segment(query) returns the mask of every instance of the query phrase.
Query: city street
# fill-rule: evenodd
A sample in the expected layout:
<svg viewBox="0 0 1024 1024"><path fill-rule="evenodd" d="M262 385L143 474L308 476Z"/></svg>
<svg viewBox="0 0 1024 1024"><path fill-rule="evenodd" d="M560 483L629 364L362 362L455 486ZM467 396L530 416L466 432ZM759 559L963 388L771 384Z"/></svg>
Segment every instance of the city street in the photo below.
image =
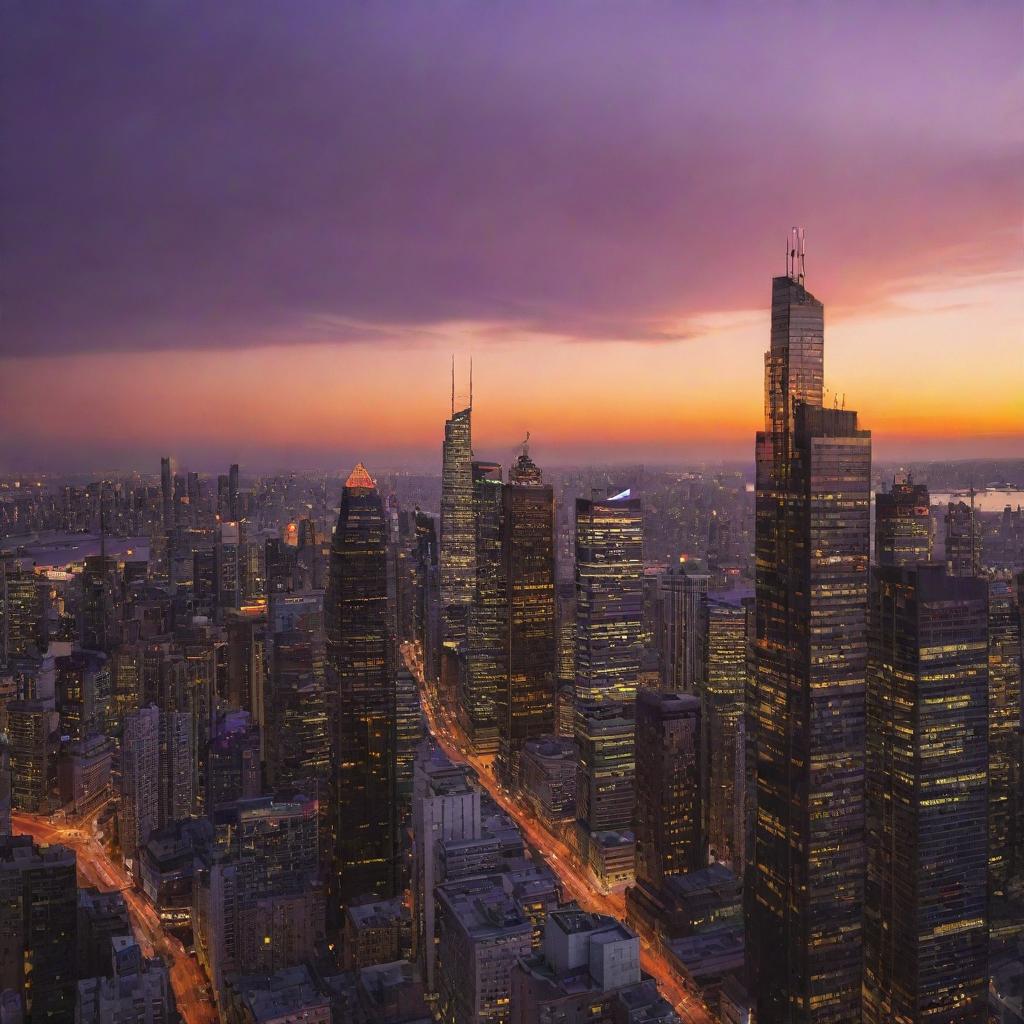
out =
<svg viewBox="0 0 1024 1024"><path fill-rule="evenodd" d="M185 1024L217 1024L218 1015L211 997L206 994L207 980L196 960L188 954L181 942L164 931L156 911L146 898L134 888L124 869L112 860L91 830L79 825L56 825L43 817L15 812L12 816L12 831L16 834L31 835L36 842L43 844L60 844L76 851L79 885L91 885L104 892L118 890L123 894L136 938L145 956L159 955L168 965L179 1011Z"/></svg>
<svg viewBox="0 0 1024 1024"><path fill-rule="evenodd" d="M538 851L561 881L566 897L573 899L585 910L625 919L625 901L622 893L601 893L563 841L551 834L524 802L513 799L499 784L494 774L492 760L473 753L450 712L439 705L434 694L426 687L419 653L412 644L405 644L402 649L407 666L419 683L429 728L444 753L454 762L469 764L476 772L481 783L495 801L519 826L529 844ZM713 1019L700 1001L684 989L675 976L665 956L641 940L641 965L657 982L662 995L672 1003L682 1020L688 1024L712 1024Z"/></svg>

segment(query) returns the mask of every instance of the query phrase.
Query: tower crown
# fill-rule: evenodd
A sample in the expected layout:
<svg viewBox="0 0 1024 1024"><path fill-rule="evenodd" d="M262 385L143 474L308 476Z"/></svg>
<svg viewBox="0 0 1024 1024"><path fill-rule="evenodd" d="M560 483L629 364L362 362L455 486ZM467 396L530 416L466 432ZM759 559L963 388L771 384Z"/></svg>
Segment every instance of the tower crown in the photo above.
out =
<svg viewBox="0 0 1024 1024"><path fill-rule="evenodd" d="M375 482L368 472L363 463L359 462L352 471L346 481L345 488L356 488L373 489L377 486Z"/></svg>

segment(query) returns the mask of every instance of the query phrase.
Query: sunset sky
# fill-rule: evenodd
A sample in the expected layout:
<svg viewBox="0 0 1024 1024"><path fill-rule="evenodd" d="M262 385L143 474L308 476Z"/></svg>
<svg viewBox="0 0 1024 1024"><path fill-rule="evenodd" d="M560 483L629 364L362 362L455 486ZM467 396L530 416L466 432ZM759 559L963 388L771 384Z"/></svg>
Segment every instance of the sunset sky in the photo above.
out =
<svg viewBox="0 0 1024 1024"><path fill-rule="evenodd" d="M771 276L783 272L786 234L794 223L807 227L807 286L826 304L826 386L860 414L880 457L1024 456L1024 264L1021 233L1024 172L1024 46L1019 2L905 3L402 2L162 2L71 4L45 1L8 6L0 33L0 400L1 468L146 467L165 451L195 469L237 460L250 467L437 464L455 352L461 390L473 355L477 452L503 460L530 429L538 462L749 459L760 417Z"/></svg>

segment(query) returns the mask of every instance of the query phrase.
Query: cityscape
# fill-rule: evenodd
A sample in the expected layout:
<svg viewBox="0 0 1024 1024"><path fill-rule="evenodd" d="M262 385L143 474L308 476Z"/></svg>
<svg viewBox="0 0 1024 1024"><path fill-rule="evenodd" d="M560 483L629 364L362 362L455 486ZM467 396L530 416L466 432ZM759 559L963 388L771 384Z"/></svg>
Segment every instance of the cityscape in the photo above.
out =
<svg viewBox="0 0 1024 1024"><path fill-rule="evenodd" d="M551 246L608 245L570 277L511 268L532 227L501 208L478 252L474 232L420 181L451 235L423 264L391 252L425 245L368 210L340 218L368 252L310 247L302 270L269 277L231 218L267 224L256 191L269 180L296 221L251 241L306 251L299 197L318 174L276 165L277 152L232 178L200 159L183 182L169 173L159 223L113 155L157 126L176 142L204 122L221 156L291 108L293 86L309 109L304 129L277 139L299 162L334 112L388 125L353 142L354 164L405 128L424 145L388 90L363 87L388 68L421 112L457 107L487 144L506 144L489 119L464 112L500 108L544 164L540 130L531 136L504 92L544 78L550 56L580 95L604 96L579 55L605 54L613 83L624 67L650 90L651 124L679 97L648 65L695 44L689 87L704 74L719 101L729 98L689 29L737 72L779 36L818 41L842 68L808 58L811 83L851 126L866 133L879 108L846 65L883 44L843 7L800 13L781 3L777 23L680 5L626 16L621 7L241 8L12 15L4 48L28 108L82 118L81 163L121 185L108 237L95 228L42 258L51 229L29 243L24 229L53 196L49 215L66 221L55 238L85 216L55 175L10 173L12 245L3 265L22 263L8 320L0 319L0 1024L1024 1024L1024 334L999 319L1020 305L1021 241L979 217L972 250L944 248L938 227L917 250L870 254L878 235L800 197L774 193L766 222L722 225L741 280L717 285L716 230L696 218L670 329L660 313L662 274L623 226L631 256L614 255L607 221L580 242L589 178L579 163L581 206L551 226ZM991 80L1000 18L953 5L930 16L893 13L897 39L920 38L928 82ZM175 189L208 188L232 215L215 225ZM345 55L343 98L322 99L323 59ZM587 135L571 94L548 112L560 131ZM930 282L926 307L903 301L881 278ZM913 113L923 82L880 62ZM264 113L249 60L284 89ZM324 339L281 342L294 309ZM508 228L508 291L500 291L491 254ZM238 267L210 273L210 254L232 236ZM129 212L138 235L114 260L100 237L118 238ZM382 171L381 190L415 222L411 199ZM496 212L522 164L487 184ZM799 212L821 210L822 255L814 225L789 227ZM166 248L169 219L197 265ZM926 359L896 351L928 331ZM806 123L780 116L781 146ZM211 78L209 61L231 53L238 63ZM231 107L232 117L203 121L206 105ZM979 337L957 337L965 310ZM675 386L682 413L660 407Z"/></svg>

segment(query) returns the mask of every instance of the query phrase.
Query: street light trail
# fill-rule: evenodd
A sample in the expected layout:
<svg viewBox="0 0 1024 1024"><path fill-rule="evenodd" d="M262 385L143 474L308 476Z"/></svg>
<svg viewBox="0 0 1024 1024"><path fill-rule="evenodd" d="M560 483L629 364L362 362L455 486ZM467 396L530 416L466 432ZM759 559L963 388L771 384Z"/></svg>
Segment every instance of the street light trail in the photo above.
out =
<svg viewBox="0 0 1024 1024"><path fill-rule="evenodd" d="M622 893L597 891L585 872L577 866L575 856L564 842L546 829L524 803L512 800L501 787L493 772L492 759L474 753L452 717L438 702L426 684L418 652L412 644L402 644L402 652L407 666L418 682L429 730L444 753L454 762L468 764L477 774L481 783L500 808L516 822L533 848L537 850L562 883L564 891L586 911L610 915L622 921L625 917L625 899ZM663 954L641 940L641 967L655 978L663 995L670 1001L685 1024L713 1024L714 1019L701 1001L683 987Z"/></svg>

